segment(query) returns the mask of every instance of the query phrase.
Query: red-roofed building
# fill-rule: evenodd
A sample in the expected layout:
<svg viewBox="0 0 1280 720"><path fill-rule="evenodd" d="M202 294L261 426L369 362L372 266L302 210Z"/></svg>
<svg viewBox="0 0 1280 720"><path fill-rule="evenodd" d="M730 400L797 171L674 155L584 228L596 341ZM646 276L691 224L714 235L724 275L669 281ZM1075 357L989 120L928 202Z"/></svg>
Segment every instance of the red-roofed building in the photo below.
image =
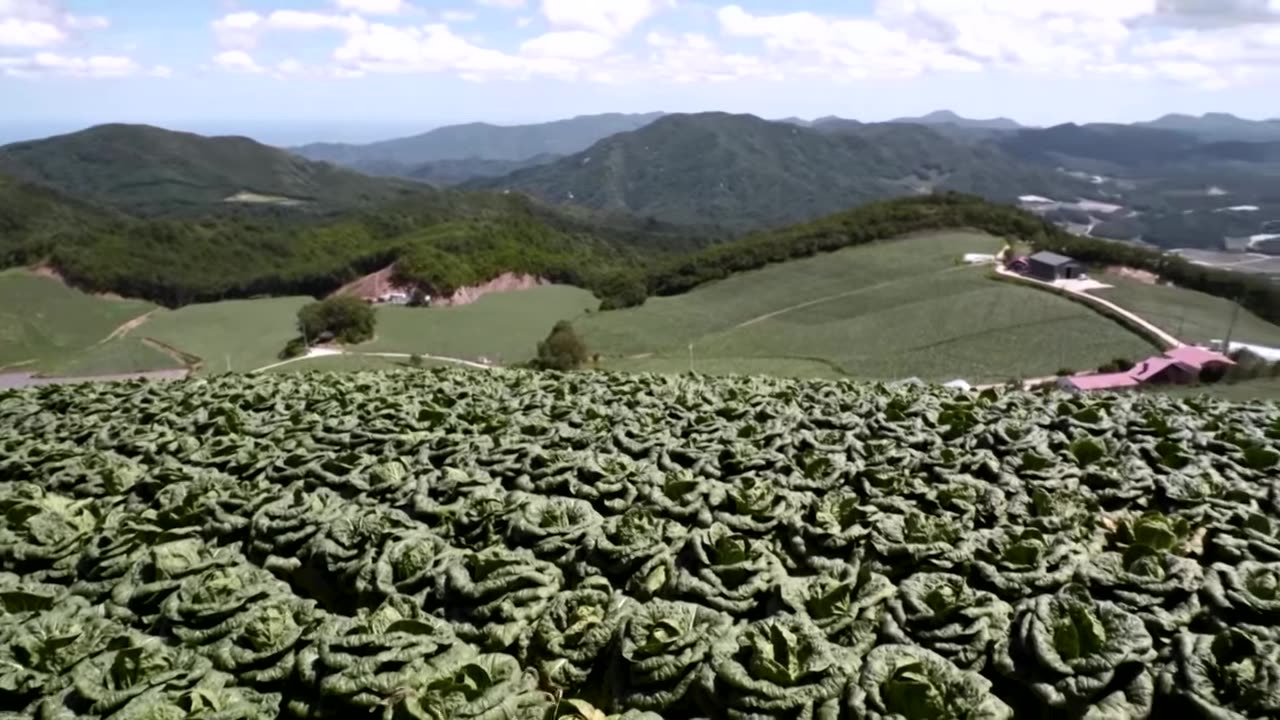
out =
<svg viewBox="0 0 1280 720"><path fill-rule="evenodd" d="M1060 379L1058 384L1061 389L1078 392L1121 389L1150 384L1190 384L1201 380L1201 371L1205 369L1224 369L1235 364L1231 359L1221 353L1197 346L1180 346L1166 352L1164 356L1151 357L1125 372L1074 376Z"/></svg>
<svg viewBox="0 0 1280 720"><path fill-rule="evenodd" d="M1127 373L1140 384L1185 384L1193 382L1198 378L1198 367L1167 357L1152 357L1138 364Z"/></svg>
<svg viewBox="0 0 1280 720"><path fill-rule="evenodd" d="M1081 392L1124 389L1138 386L1140 383L1128 373L1107 373L1104 374L1083 375L1059 378L1058 384L1061 389L1070 391Z"/></svg>
<svg viewBox="0 0 1280 720"><path fill-rule="evenodd" d="M1222 353L1205 348L1187 345L1178 347L1165 352L1166 357L1193 367L1198 371L1207 367L1218 367L1223 369L1235 365L1234 361Z"/></svg>

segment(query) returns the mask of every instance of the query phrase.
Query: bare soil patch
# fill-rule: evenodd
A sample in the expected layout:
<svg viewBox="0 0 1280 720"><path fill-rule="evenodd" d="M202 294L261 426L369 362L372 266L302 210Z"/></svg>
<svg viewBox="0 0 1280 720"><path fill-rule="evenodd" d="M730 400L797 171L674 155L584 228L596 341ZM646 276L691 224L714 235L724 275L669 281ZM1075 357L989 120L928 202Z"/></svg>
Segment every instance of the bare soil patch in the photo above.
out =
<svg viewBox="0 0 1280 720"><path fill-rule="evenodd" d="M1130 279L1144 284L1155 285L1159 283L1159 277L1152 272L1123 266L1112 266L1106 268L1105 272L1111 274Z"/></svg>
<svg viewBox="0 0 1280 720"><path fill-rule="evenodd" d="M392 280L394 265L390 265L377 271L360 277L344 285L333 292L329 297L340 296L353 296L368 300L372 300L393 290L408 291L410 288L395 284Z"/></svg>
<svg viewBox="0 0 1280 720"><path fill-rule="evenodd" d="M28 268L27 271L36 276L50 279L69 287L73 287L56 268L46 263L42 263ZM126 299L116 293L108 292L97 292L91 294L96 297L114 300L121 300Z"/></svg>
<svg viewBox="0 0 1280 720"><path fill-rule="evenodd" d="M530 289L548 283L547 279L528 274L506 272L484 283L459 288L447 296L433 297L431 302L432 306L455 306L468 304L487 294ZM413 291L412 287L395 283L393 279L394 264L356 279L333 292L330 296L352 296L371 301L393 291L408 292Z"/></svg>

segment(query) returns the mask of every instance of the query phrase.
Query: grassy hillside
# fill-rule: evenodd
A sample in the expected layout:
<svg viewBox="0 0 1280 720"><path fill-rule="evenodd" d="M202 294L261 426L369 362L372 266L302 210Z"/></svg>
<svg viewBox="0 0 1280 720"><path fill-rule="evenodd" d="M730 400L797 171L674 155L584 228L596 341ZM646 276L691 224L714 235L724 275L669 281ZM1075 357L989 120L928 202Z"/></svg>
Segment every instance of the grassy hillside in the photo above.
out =
<svg viewBox="0 0 1280 720"><path fill-rule="evenodd" d="M761 372L777 367L780 374L806 374L816 366L863 378L890 379L914 376L932 380L965 379L988 382L1051 375L1060 368L1090 369L1119 356L1136 357L1153 352L1149 344L1084 307L1047 293L988 280L987 270L957 264L964 252L993 252L1002 242L987 234L947 232L875 243L741 273L676 296L650 299L643 307L586 316L576 324L591 350L608 355L608 366L632 370L688 368L689 344L693 345L693 369L708 372Z"/></svg>
<svg viewBox="0 0 1280 720"><path fill-rule="evenodd" d="M1138 314L1185 341L1199 343L1225 339L1233 315L1233 301L1174 286L1148 284L1109 274L1098 279L1114 287L1093 293ZM1280 347L1280 326L1267 322L1247 310L1241 310L1235 317L1232 339L1239 342Z"/></svg>
<svg viewBox="0 0 1280 720"><path fill-rule="evenodd" d="M318 210L339 210L370 206L419 193L422 188L411 182L370 177L324 163L312 162L243 137L207 137L142 125L100 125L76 133L0 146L0 171L71 195L133 213L155 215L212 211L234 205L226 200L242 193L298 202L297 207Z"/></svg>
<svg viewBox="0 0 1280 720"><path fill-rule="evenodd" d="M104 341L119 327L154 310L154 306L146 302L103 298L79 292L53 279L38 276L22 271L0 272L0 368L19 367L30 370L42 370L52 367L64 358L88 351L97 343Z"/></svg>
<svg viewBox="0 0 1280 720"><path fill-rule="evenodd" d="M62 356L56 359L42 364L40 368L42 374L63 377L88 377L186 368L184 362L141 337L129 335L93 345L84 351Z"/></svg>
<svg viewBox="0 0 1280 720"><path fill-rule="evenodd" d="M552 285L521 291L488 294L471 304L455 307L425 308L386 307L378 310L377 338L354 349L364 352L400 352L430 354L474 360L483 357L502 364L522 362L533 357L537 343L546 337L556 322L577 318L600 304L590 293L574 287Z"/></svg>
<svg viewBox="0 0 1280 720"><path fill-rule="evenodd" d="M551 202L638 214L678 223L717 224L739 228L774 226L813 218L876 199L947 189L978 193L994 199L1009 200L1026 193L1068 193L1085 187L1056 172L1015 162L997 150L955 142L926 127L907 125L860 125L836 131L822 131L740 114L669 115L637 131L611 136L584 151L549 164L522 170L500 179L475 181L467 186L517 190Z"/></svg>
<svg viewBox="0 0 1280 720"><path fill-rule="evenodd" d="M295 328L297 311L312 298L286 297L273 299L237 300L187 306L176 310L162 310L154 314L135 334L156 340L202 360L201 373L230 371L245 372L276 362L278 353L291 338L297 335Z"/></svg>
<svg viewBox="0 0 1280 720"><path fill-rule="evenodd" d="M656 120L661 114L614 114L584 116L546 123L512 126L500 126L483 123L475 123L442 127L419 135L366 144L317 143L291 148L292 152L310 159L330 162L364 170L396 173L397 167L401 173L422 164L450 160L478 160L521 161L542 154L564 155L577 152L610 135L637 129Z"/></svg>

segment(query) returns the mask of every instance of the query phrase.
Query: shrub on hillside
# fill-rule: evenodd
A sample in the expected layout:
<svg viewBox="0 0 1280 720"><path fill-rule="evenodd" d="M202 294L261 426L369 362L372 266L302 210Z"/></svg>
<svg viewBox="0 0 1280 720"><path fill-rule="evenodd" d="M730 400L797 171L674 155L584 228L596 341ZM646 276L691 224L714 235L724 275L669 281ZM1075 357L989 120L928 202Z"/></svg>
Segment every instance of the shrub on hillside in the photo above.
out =
<svg viewBox="0 0 1280 720"><path fill-rule="evenodd" d="M288 341L278 355L278 359L283 360L287 360L300 357L306 353L307 346L302 337L297 337Z"/></svg>
<svg viewBox="0 0 1280 720"><path fill-rule="evenodd" d="M536 357L531 364L534 368L566 371L579 369L587 363L589 356L587 348L567 321L560 321L555 326L547 338L538 344Z"/></svg>
<svg viewBox="0 0 1280 720"><path fill-rule="evenodd" d="M373 338L376 319L374 308L366 302L358 298L345 296L330 298L306 305L298 312L298 329L305 339L314 341L326 333L331 334L333 338L342 343L357 343Z"/></svg>

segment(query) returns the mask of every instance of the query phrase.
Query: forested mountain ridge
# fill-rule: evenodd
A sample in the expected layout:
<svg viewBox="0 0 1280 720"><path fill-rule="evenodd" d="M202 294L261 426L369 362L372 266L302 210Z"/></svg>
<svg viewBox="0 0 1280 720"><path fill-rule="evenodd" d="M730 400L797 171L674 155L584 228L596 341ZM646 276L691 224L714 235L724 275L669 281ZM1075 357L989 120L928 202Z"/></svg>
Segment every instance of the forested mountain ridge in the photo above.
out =
<svg viewBox="0 0 1280 720"><path fill-rule="evenodd" d="M506 271L523 272L593 289L606 296L611 276L665 253L699 249L707 240L672 232L669 228L614 220L608 224L555 212L516 195L430 191L408 200L335 216L284 220L268 216L216 216L143 219L97 209L0 174L0 267L42 265L56 270L69 282L88 291L106 291L170 305L264 295L323 295L359 276L407 257L417 258L414 279L443 292L462 284L481 282Z"/></svg>
<svg viewBox="0 0 1280 720"><path fill-rule="evenodd" d="M649 216L675 223L715 224L741 229L775 226L814 218L865 202L897 196L951 190L979 193L993 200L1009 201L1025 193L1083 192L1087 186L1061 174L1014 160L998 149L957 142L925 126L905 124L855 124L808 128L746 115L705 113L690 115L668 115L638 130L609 137L580 153L496 179L472 181L463 187L521 191L549 202Z"/></svg>
<svg viewBox="0 0 1280 720"><path fill-rule="evenodd" d="M371 207L421 192L422 186L408 181L374 178L328 164L310 161L244 137L209 137L143 125L107 124L64 135L0 146L0 171L30 183L42 185L79 199L139 215L203 214L239 204L284 205L298 210L328 212Z"/></svg>
<svg viewBox="0 0 1280 720"><path fill-rule="evenodd" d="M309 159L328 162L375 174L411 175L413 169L429 163L464 160L523 162L540 155L565 155L577 152L608 136L640 128L661 117L662 113L632 114L610 113L583 116L540 124L502 126L485 123L473 123L442 127L418 135L365 144L316 143L290 148L291 152Z"/></svg>

